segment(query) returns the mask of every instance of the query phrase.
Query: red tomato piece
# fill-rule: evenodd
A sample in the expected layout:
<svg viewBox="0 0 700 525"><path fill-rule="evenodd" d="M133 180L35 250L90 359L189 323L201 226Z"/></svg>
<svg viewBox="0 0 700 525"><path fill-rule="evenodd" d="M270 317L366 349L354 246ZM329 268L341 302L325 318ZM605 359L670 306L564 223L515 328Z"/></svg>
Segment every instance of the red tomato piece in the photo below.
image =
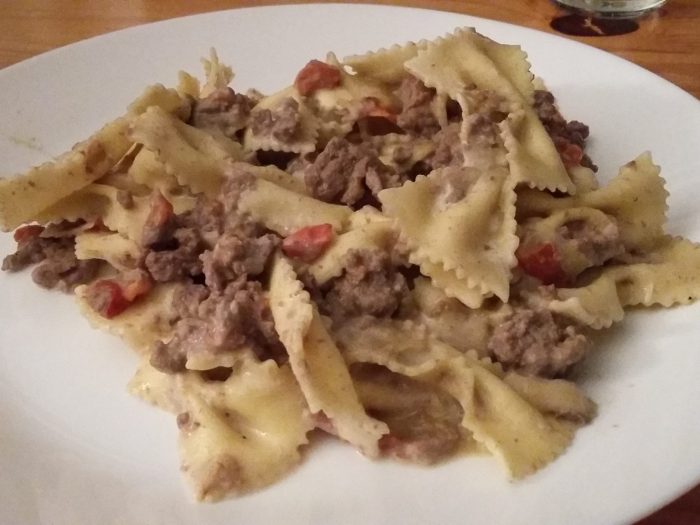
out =
<svg viewBox="0 0 700 525"><path fill-rule="evenodd" d="M86 298L88 303L92 309L105 318L110 319L122 313L132 303L124 296L121 285L116 281L111 279L102 279L91 284L87 292Z"/></svg>
<svg viewBox="0 0 700 525"><path fill-rule="evenodd" d="M119 279L105 279L94 282L87 291L86 298L89 305L98 313L104 317L110 319L122 313L135 301L149 292L153 288L153 283L149 274L143 270L135 270L125 274Z"/></svg>
<svg viewBox="0 0 700 525"><path fill-rule="evenodd" d="M306 96L320 89L328 89L336 87L341 83L341 73L339 69L333 66L317 60L310 60L299 72L296 77L294 84L296 88L302 96Z"/></svg>
<svg viewBox="0 0 700 525"><path fill-rule="evenodd" d="M15 241L19 244L26 242L31 239L37 237L44 231L44 227L37 225L26 225L20 227L16 229L13 235Z"/></svg>
<svg viewBox="0 0 700 525"><path fill-rule="evenodd" d="M302 228L285 238L282 244L282 250L287 256L299 259L305 262L311 262L321 256L333 241L333 227L329 224L321 224Z"/></svg>
<svg viewBox="0 0 700 525"><path fill-rule="evenodd" d="M564 164L567 168L580 165L583 158L583 150L578 145L568 142L567 142L556 147Z"/></svg>
<svg viewBox="0 0 700 525"><path fill-rule="evenodd" d="M159 191L155 191L151 197L150 208L149 214L146 220L146 223L154 227L160 227L166 224L174 214L173 206Z"/></svg>
<svg viewBox="0 0 700 525"><path fill-rule="evenodd" d="M153 283L148 272L141 270L136 270L125 275L125 281L122 287L122 293L127 301L132 302L138 298L147 294L153 288Z"/></svg>
<svg viewBox="0 0 700 525"><path fill-rule="evenodd" d="M360 111L362 116L373 117L378 117L385 118L395 124L397 120L397 115L393 112L380 105L379 100L373 97L367 97L363 99L361 109Z"/></svg>
<svg viewBox="0 0 700 525"><path fill-rule="evenodd" d="M543 243L524 247L519 247L516 254L519 264L525 273L537 278L545 284L553 284L556 286L561 286L566 284L568 277L562 268L560 256L554 245L550 243Z"/></svg>

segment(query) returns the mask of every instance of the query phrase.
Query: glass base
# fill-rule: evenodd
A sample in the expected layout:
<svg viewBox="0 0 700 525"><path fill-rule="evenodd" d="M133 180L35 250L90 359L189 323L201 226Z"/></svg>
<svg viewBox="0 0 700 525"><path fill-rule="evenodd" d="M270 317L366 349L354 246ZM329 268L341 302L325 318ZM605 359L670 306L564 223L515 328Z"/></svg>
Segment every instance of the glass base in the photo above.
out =
<svg viewBox="0 0 700 525"><path fill-rule="evenodd" d="M667 0L554 0L555 3L562 7L575 13L598 18L637 18L645 15L665 4Z"/></svg>

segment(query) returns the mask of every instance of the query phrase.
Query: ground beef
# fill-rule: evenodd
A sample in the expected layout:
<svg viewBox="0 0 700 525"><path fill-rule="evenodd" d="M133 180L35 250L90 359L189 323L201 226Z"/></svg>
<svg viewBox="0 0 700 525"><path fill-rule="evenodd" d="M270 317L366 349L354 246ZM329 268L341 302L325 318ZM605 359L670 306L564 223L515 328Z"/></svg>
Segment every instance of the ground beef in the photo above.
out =
<svg viewBox="0 0 700 525"><path fill-rule="evenodd" d="M259 237L249 237L236 232L231 233L226 232L219 239L213 249L202 254L203 268L207 286L213 290L221 290L225 287L226 283L243 275L256 276L262 273L271 254L279 244L279 238L272 234L265 234Z"/></svg>
<svg viewBox="0 0 700 525"><path fill-rule="evenodd" d="M577 251L586 257L591 267L600 266L610 259L624 253L624 247L621 241L619 229L616 223L611 218L610 222L600 227L596 227L588 221L578 220L568 222L561 226L557 232L563 241L571 243Z"/></svg>
<svg viewBox="0 0 700 525"><path fill-rule="evenodd" d="M432 464L453 455L460 443L461 437L459 426L434 420L427 412L412 412L406 419L402 428L405 432L398 432L392 429L390 433L381 437L378 444L383 455L413 463L426 464ZM381 414L370 412L372 416L381 419ZM400 424L395 421L391 421L392 426L396 427Z"/></svg>
<svg viewBox="0 0 700 525"><path fill-rule="evenodd" d="M152 366L163 373L174 374L185 371L187 359L187 350L184 343L186 336L185 325L181 322L178 326L180 327L174 338L168 343L157 341L152 348L149 361Z"/></svg>
<svg viewBox="0 0 700 525"><path fill-rule="evenodd" d="M464 159L464 165L486 168L505 163L505 152L502 146L501 131L499 125L507 116L511 110L510 103L494 91L479 89L471 89L465 93L465 107L470 114L465 115L463 127L465 136Z"/></svg>
<svg viewBox="0 0 700 525"><path fill-rule="evenodd" d="M534 108L538 116L547 130L552 135L558 135L564 137L570 142L584 148L585 141L589 134L588 127L584 124L577 121L567 122L563 117L557 108L555 98L551 92L544 90L536 90L534 94Z"/></svg>
<svg viewBox="0 0 700 525"><path fill-rule="evenodd" d="M51 251L60 249L65 246L71 246L73 245L70 239L63 238L59 239L35 236L19 244L15 253L7 255L3 260L2 265L2 270L12 272L20 271L31 265L36 264L44 260Z"/></svg>
<svg viewBox="0 0 700 525"><path fill-rule="evenodd" d="M75 255L75 241L73 237L49 238L36 236L20 244L16 252L5 257L2 264L2 270L13 272L20 271L33 264L41 263L32 271L32 279L38 285L48 289L57 288L66 291L70 291L76 286L90 281L96 276L100 266L100 260L78 260Z"/></svg>
<svg viewBox="0 0 700 525"><path fill-rule="evenodd" d="M153 366L165 372L174 373L183 371L189 356L210 356L250 348L262 359L279 358L285 354L276 333L265 294L260 283L254 279L263 273L272 254L279 243L279 238L237 212L240 194L254 184L254 179L243 167L230 166L219 194L215 200L199 199L194 209L175 218L179 227L174 234L175 248L149 252L145 260L146 267L156 281L183 280L189 282L174 298L175 309L179 316L172 340L158 343L152 348L151 359Z"/></svg>
<svg viewBox="0 0 700 525"><path fill-rule="evenodd" d="M231 282L221 291L213 291L195 307L180 307L179 312L195 314L180 319L176 324L173 338L167 343L157 342L152 351L150 361L155 368L167 373L175 373L184 370L188 356L199 353L214 355L229 352L234 352L249 346L262 360L283 354L266 297L259 282L249 281L244 276ZM195 296L181 295L179 301L194 297L198 299L204 296L198 288Z"/></svg>
<svg viewBox="0 0 700 525"><path fill-rule="evenodd" d="M386 188L398 187L404 182L404 178L390 168L381 163L378 159L375 161L375 157L366 157L355 168L365 172L365 184L375 198L379 192Z"/></svg>
<svg viewBox="0 0 700 525"><path fill-rule="evenodd" d="M364 251L354 250L348 253L345 263L345 269L343 274L332 281L321 303L322 310L336 320L363 315L368 315L378 317L389 317L397 311L408 291L406 279L393 265L390 255L382 251Z"/></svg>
<svg viewBox="0 0 700 525"><path fill-rule="evenodd" d="M251 118L250 128L253 134L259 136L273 137L277 140L283 143L288 143L293 141L299 133L301 128L301 116L299 110L299 103L294 99L290 97L282 101L278 107L272 109L257 109L252 113Z"/></svg>
<svg viewBox="0 0 700 525"><path fill-rule="evenodd" d="M433 155L426 160L431 169L435 169L448 166L462 166L464 161L462 149L462 144L459 135L459 124L453 123L438 132L434 137L436 145L435 151Z"/></svg>
<svg viewBox="0 0 700 525"><path fill-rule="evenodd" d="M566 121L559 111L556 105L555 98L551 92L544 90L536 90L534 93L534 108L539 118L556 146L560 148L568 144L575 144L584 150L586 140L589 135L589 130L588 126L578 121ZM597 171L597 166L594 165L588 155L584 154L581 164L592 169L593 171Z"/></svg>
<svg viewBox="0 0 700 525"><path fill-rule="evenodd" d="M414 149L415 145L412 141L404 144L398 144L391 149L391 162L398 174L398 181L415 180L418 175L426 175L432 170L424 160L427 157L433 152L431 150L420 156L420 160L416 160L414 156Z"/></svg>
<svg viewBox="0 0 700 525"><path fill-rule="evenodd" d="M101 264L98 259L78 260L73 251L57 258L48 258L32 271L32 278L35 283L42 287L51 289L56 288L66 291L71 291L78 285L87 283L96 277Z"/></svg>
<svg viewBox="0 0 700 525"><path fill-rule="evenodd" d="M375 154L360 146L353 144L342 138L334 137L305 172L304 178L306 186L314 197L327 202L341 203L352 206L361 201L368 190L375 196L384 188L400 186L402 178L390 168L381 163Z"/></svg>
<svg viewBox="0 0 700 525"><path fill-rule="evenodd" d="M193 317L197 315L199 304L209 297L210 293L208 288L202 284L186 283L183 287L179 288L174 295L172 304L179 319L189 317Z"/></svg>
<svg viewBox="0 0 700 525"><path fill-rule="evenodd" d="M232 218L237 222L238 218L237 210L240 197L243 193L255 185L255 177L250 173L240 164L233 164L228 167L225 172L225 179L221 187L217 200L223 206L224 218L225 216L230 224Z"/></svg>
<svg viewBox="0 0 700 525"><path fill-rule="evenodd" d="M434 387L402 375L394 373L382 366L367 364L354 364L350 369L358 394L369 415L386 423L390 432L382 437L379 442L379 447L384 455L420 464L430 464L453 455L461 441L460 423L463 417L463 410L457 401L450 395Z"/></svg>
<svg viewBox="0 0 700 525"><path fill-rule="evenodd" d="M500 145L500 132L498 126L486 114L480 113L476 113L466 118L469 125L467 137L467 146L470 148L492 148Z"/></svg>
<svg viewBox="0 0 700 525"><path fill-rule="evenodd" d="M434 114L431 104L435 96L435 90L431 88L426 87L425 84L414 76L408 75L404 79L395 94L399 99L401 103L401 111L397 117L397 123L399 127L408 132L420 135L430 136L437 132L440 128L437 120Z"/></svg>
<svg viewBox="0 0 700 525"><path fill-rule="evenodd" d="M220 201L209 199L200 195L194 208L178 216L177 221L180 226L184 228L191 228L197 232L204 246L208 248L213 248L224 229L225 220L224 207Z"/></svg>
<svg viewBox="0 0 700 525"><path fill-rule="evenodd" d="M172 234L162 228L153 228L154 232L150 237L158 241L149 248L144 258L145 267L157 282L179 281L187 278L204 279L208 286L216 290L222 290L228 282L242 275L256 276L261 273L270 254L278 244L278 237L266 233L261 226L246 219L237 213L238 200L242 191L254 184L254 178L242 169L231 167L216 200L200 197L193 209L179 216L174 216L170 222L175 229Z"/></svg>
<svg viewBox="0 0 700 525"><path fill-rule="evenodd" d="M204 246L198 232L193 228L179 228L174 233L172 239L175 245L174 249L157 250L150 250L145 257L145 266L155 281L160 282L175 281L202 274L203 269L200 255L204 250Z"/></svg>
<svg viewBox="0 0 700 525"><path fill-rule="evenodd" d="M159 282L176 281L205 274L204 262L206 261L208 278L217 289L222 288L225 280L237 277L242 272L223 271L227 254L232 257L230 236L234 235L241 239L243 243L239 256L245 259L255 259L254 250L246 249L247 243L255 241L246 239L263 236L263 232L259 226L243 219L237 212L238 199L242 191L254 183L251 175L239 169L231 168L216 200L200 197L192 210L178 216L173 216L170 228L176 228L172 234L162 228L155 228L156 233L150 237L158 240L146 253L144 264L155 280ZM219 242L226 233L230 235L219 246Z"/></svg>
<svg viewBox="0 0 700 525"><path fill-rule="evenodd" d="M488 342L488 350L492 357L509 369L514 369L524 374L546 377L554 377L561 376L584 357L589 346L589 341L585 335L581 334L576 326L568 324L566 320L544 308L518 307L502 323L496 326Z"/></svg>
<svg viewBox="0 0 700 525"><path fill-rule="evenodd" d="M360 169L354 169L363 157L359 147L342 138L334 137L327 145L311 166L306 170L304 179L307 187L314 197L327 202L342 202L348 204L356 203L364 195L364 175Z"/></svg>
<svg viewBox="0 0 700 525"><path fill-rule="evenodd" d="M191 118L191 124L196 127L208 131L215 131L220 132L229 137L234 137L236 132L247 126L251 112L252 102L246 95L236 93L229 87L218 89L206 97L195 102Z"/></svg>

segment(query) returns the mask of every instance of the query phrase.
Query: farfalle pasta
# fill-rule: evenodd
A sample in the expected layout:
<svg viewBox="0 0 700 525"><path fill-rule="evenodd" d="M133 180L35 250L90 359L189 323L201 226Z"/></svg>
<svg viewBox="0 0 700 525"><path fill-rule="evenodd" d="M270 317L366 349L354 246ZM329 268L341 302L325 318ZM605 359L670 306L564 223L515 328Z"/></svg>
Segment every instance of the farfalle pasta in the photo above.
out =
<svg viewBox="0 0 700 525"><path fill-rule="evenodd" d="M460 29L439 39L401 45L340 59L331 53L302 67L292 84L269 96L229 88L234 73L211 50L203 81L181 71L177 89L151 86L120 116L60 158L0 183L0 227L14 233L18 251L4 258L1 269L14 273L33 265L32 278L39 285L71 292L90 325L120 337L142 357L128 391L176 417L182 470L198 500L214 501L261 489L291 472L318 431L334 435L370 458L388 457L419 464L437 464L469 451L496 456L510 478L519 479L544 467L575 443L576 429L595 419L596 405L572 379L571 373L590 351L592 333L622 321L627 307L686 304L700 295L700 246L666 231L666 189L648 151L626 163L608 184L598 185L595 166L585 151L588 127L563 118L551 93L532 75L526 54L519 46L496 43L471 29Z"/></svg>

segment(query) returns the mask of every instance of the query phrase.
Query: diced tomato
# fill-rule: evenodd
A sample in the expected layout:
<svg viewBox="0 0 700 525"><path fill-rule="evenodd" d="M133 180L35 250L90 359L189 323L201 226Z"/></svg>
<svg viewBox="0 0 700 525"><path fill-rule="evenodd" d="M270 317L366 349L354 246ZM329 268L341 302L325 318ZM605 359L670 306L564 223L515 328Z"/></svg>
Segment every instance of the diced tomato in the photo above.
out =
<svg viewBox="0 0 700 525"><path fill-rule="evenodd" d="M128 301L133 302L138 298L147 294L153 288L153 283L148 272L141 270L135 270L134 272L130 272L124 276L124 282L122 285L122 292L124 296Z"/></svg>
<svg viewBox="0 0 700 525"><path fill-rule="evenodd" d="M285 238L282 244L282 251L289 257L296 258L308 263L320 257L333 241L333 227L329 224L321 224L303 228L297 231Z"/></svg>
<svg viewBox="0 0 700 525"><path fill-rule="evenodd" d="M367 97L362 100L362 105L360 111L361 116L385 118L395 124L397 120L397 116L395 113L384 107L380 104L379 100L373 97Z"/></svg>
<svg viewBox="0 0 700 525"><path fill-rule="evenodd" d="M294 84L296 88L302 96L306 96L320 89L328 89L336 87L341 83L341 73L339 69L333 66L317 60L310 60L299 72L296 77Z"/></svg>
<svg viewBox="0 0 700 525"><path fill-rule="evenodd" d="M156 190L153 193L151 197L149 214L146 220L146 223L151 226L156 228L165 225L171 218L174 214L173 206L162 194L161 192Z"/></svg>
<svg viewBox="0 0 700 525"><path fill-rule="evenodd" d="M153 286L152 281L148 273L142 270L135 270L126 274L120 279L102 279L91 284L86 295L87 302L95 311L104 317L110 319L120 314L128 308L134 301L150 292Z"/></svg>
<svg viewBox="0 0 700 525"><path fill-rule="evenodd" d="M557 286L565 285L568 280L568 278L561 265L561 260L558 252L553 244L549 243L541 243L539 244L519 247L516 252L516 256L520 266L524 272L539 279L545 284L553 284Z"/></svg>
<svg viewBox="0 0 700 525"><path fill-rule="evenodd" d="M89 286L86 297L87 301L91 308L104 317L110 319L120 314L130 306L131 302L127 300L123 293L122 288L117 281L110 279L98 280Z"/></svg>
<svg viewBox="0 0 700 525"><path fill-rule="evenodd" d="M583 157L583 150L577 145L569 142L565 142L557 146L558 151L564 164L568 168L581 165Z"/></svg>
<svg viewBox="0 0 700 525"><path fill-rule="evenodd" d="M44 231L44 227L37 225L26 225L20 227L16 229L13 235L15 241L19 244L25 243L31 239L37 237Z"/></svg>

